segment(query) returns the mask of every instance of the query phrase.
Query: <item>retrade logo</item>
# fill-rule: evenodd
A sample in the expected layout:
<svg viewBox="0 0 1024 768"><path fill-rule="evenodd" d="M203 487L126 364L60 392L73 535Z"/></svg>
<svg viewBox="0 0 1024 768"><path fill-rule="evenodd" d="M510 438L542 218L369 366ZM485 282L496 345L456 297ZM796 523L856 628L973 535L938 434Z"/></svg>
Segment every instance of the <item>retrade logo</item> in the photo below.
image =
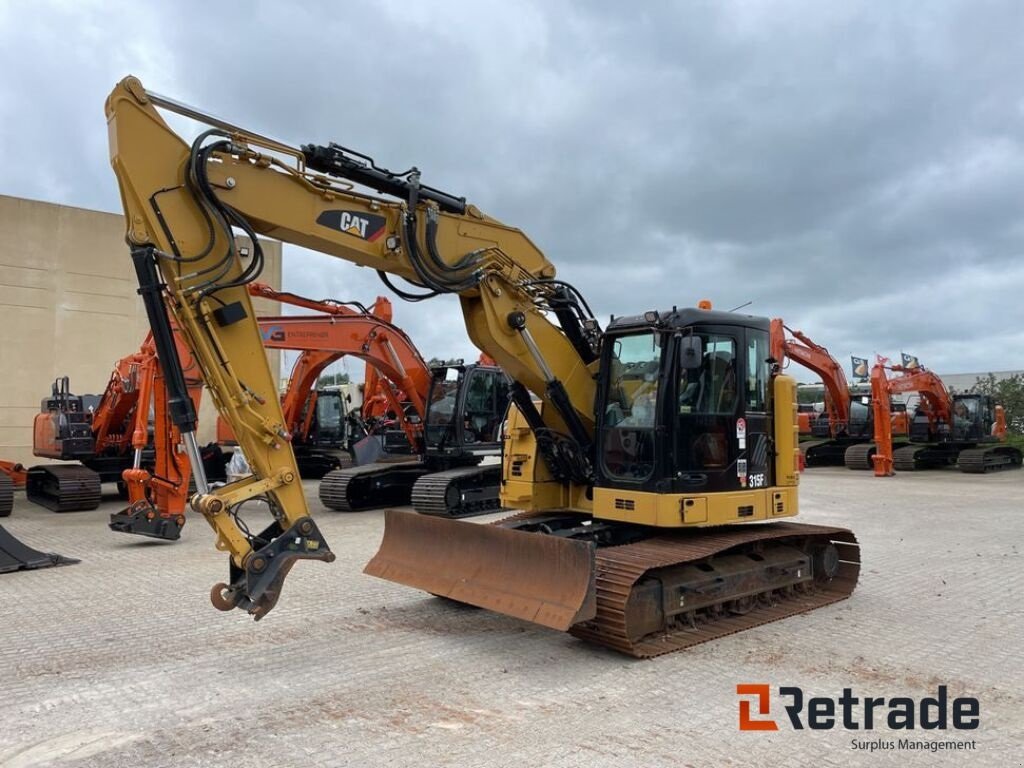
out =
<svg viewBox="0 0 1024 768"><path fill-rule="evenodd" d="M751 700L742 698L739 702L739 730L744 731L777 731L778 727L774 720L754 720L751 715ZM756 696L758 714L763 716L770 714L770 687L766 684L737 684L736 689L737 694L741 696Z"/></svg>
<svg viewBox="0 0 1024 768"><path fill-rule="evenodd" d="M806 696L802 688L794 686L779 687L777 692L782 704L781 709L793 730L829 730L837 728L849 730L872 730L877 727L892 730L974 730L980 726L980 704L977 698L965 696L950 699L946 685L939 685L934 696L926 696L919 700L909 697L893 697L855 696L852 688L845 688L838 698L823 696ZM737 684L739 727L741 731L779 731L779 723L772 716L772 692L769 684Z"/></svg>

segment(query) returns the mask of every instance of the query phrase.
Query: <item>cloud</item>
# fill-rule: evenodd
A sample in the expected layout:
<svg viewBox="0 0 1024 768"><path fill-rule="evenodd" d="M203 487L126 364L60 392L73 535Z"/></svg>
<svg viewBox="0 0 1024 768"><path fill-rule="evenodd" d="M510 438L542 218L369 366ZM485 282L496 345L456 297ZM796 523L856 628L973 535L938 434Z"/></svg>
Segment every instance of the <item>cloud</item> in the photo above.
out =
<svg viewBox="0 0 1024 768"><path fill-rule="evenodd" d="M107 158L102 102L114 82L131 71L149 87L291 144L336 141L368 153L388 168L420 167L425 182L467 197L489 213L526 231L602 317L711 299L722 309L752 301L749 312L782 317L830 348L842 362L850 354L913 352L939 371L1022 368L1019 338L1024 228L1018 209L1024 197L1024 7L1010 1L913 3L725 2L657 3L484 2L466 3L254 3L230 7L192 1L169 4L8 2L0 13L0 64L9 75L0 86L0 151L5 171L0 192L116 211L120 205ZM381 288L373 272L286 247L285 286L298 292L371 300ZM396 306L396 317L428 355L473 357L453 299Z"/></svg>

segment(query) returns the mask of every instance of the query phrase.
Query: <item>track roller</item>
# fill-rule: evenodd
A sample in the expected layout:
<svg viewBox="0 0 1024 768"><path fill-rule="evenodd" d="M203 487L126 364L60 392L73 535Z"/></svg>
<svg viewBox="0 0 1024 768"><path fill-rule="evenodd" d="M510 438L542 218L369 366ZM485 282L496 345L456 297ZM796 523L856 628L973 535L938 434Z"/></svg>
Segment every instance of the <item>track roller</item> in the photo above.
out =
<svg viewBox="0 0 1024 768"><path fill-rule="evenodd" d="M319 488L319 497L324 506L334 511L345 512L409 504L413 486L420 477L427 473L427 467L418 461L398 463L377 463L331 471L322 478Z"/></svg>
<svg viewBox="0 0 1024 768"><path fill-rule="evenodd" d="M412 489L411 499L414 509L421 514L458 518L492 513L501 509L499 495L501 476L501 465L464 467L427 474L418 479Z"/></svg>
<svg viewBox="0 0 1024 768"><path fill-rule="evenodd" d="M0 474L0 517L9 517L13 509L13 483L11 479L4 474Z"/></svg>
<svg viewBox="0 0 1024 768"><path fill-rule="evenodd" d="M958 456L957 465L962 472L975 474L1006 469L1014 469L1022 467L1022 454L1020 450L1011 446L1000 445L967 449L961 451Z"/></svg>
<svg viewBox="0 0 1024 768"><path fill-rule="evenodd" d="M101 497L101 481L99 475L86 467L75 464L38 465L29 469L26 484L26 496L29 501L56 512L70 512L96 509L99 505Z"/></svg>
<svg viewBox="0 0 1024 768"><path fill-rule="evenodd" d="M867 443L850 446L844 454L844 463L847 468L853 470L872 470L873 466L872 457L877 453L877 446L873 443Z"/></svg>

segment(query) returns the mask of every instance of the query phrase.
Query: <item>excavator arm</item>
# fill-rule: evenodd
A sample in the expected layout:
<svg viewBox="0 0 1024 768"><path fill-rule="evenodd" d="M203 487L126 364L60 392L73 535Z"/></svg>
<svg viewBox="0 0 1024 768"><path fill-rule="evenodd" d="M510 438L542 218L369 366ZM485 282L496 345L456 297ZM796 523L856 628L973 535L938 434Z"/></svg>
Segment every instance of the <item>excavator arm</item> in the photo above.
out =
<svg viewBox="0 0 1024 768"><path fill-rule="evenodd" d="M168 396L165 379L157 356L153 337L149 334L141 349L143 360L138 366L137 403L134 414L131 441L133 465L121 474L128 494L128 508L111 516L109 526L114 531L168 540L177 540L185 521L185 509L191 468L188 456L180 451L181 435L167 413ZM177 361L181 363L189 396L194 408L198 409L202 393L202 382L190 353L179 335L175 334ZM151 472L142 466L142 453L152 443L154 461ZM150 405L153 409L153 433L150 441Z"/></svg>
<svg viewBox="0 0 1024 768"><path fill-rule="evenodd" d="M291 432L308 432L308 424L303 424L303 412L308 420L315 409L315 384L325 368L346 355L360 357L374 370L381 369L383 383L394 398L393 389L403 392L422 420L431 372L409 338L398 328L376 316L377 309L391 304L381 296L370 310L359 305L361 312L330 300L319 302L280 292L263 285L250 286L250 294L303 307L324 309L320 314L258 318L265 349L303 350L294 366L282 402L285 423ZM129 508L110 517L112 530L167 539L178 539L183 525L190 467L187 455L177 450L182 438L166 413L166 392L150 336L137 356L141 359L136 377L138 404L135 414L132 445L135 450L135 466L122 474L129 493ZM195 377L190 351L179 343L178 353L185 366L190 395L198 409L202 382ZM150 402L154 409L154 473L141 467L141 451L149 446L148 417ZM413 450L420 449L420 426L411 424L399 417ZM398 399L392 405L400 410Z"/></svg>
<svg viewBox="0 0 1024 768"><path fill-rule="evenodd" d="M288 571L298 559L334 560L309 512L246 286L258 278L263 261L257 235L264 235L320 251L405 280L418 288L398 291L404 297L451 293L459 296L470 338L520 384L518 406L529 408L557 449L544 452L564 481L588 482L593 429L596 359L592 336L597 326L574 290L555 279L555 269L524 233L487 216L462 199L421 184L418 170L395 174L337 145L294 147L242 130L147 90L132 76L117 84L106 103L111 158L126 215L128 243L161 360L173 356L169 309L199 366L218 412L229 422L254 472L251 478L213 489L202 475L195 432L196 417L180 372L168 375L170 414L181 432L196 474L197 494L192 503L216 531L216 547L231 554L230 579L211 594L218 607L240 607L259 619L275 604ZM237 522L238 505L252 498L265 499L276 522L255 536ZM157 111L159 106L209 125L190 146L173 132ZM255 251L246 264L236 249L232 229L237 227L251 237ZM543 408L534 408L527 391L540 396Z"/></svg>
<svg viewBox="0 0 1024 768"><path fill-rule="evenodd" d="M816 343L801 331L788 328L779 317L771 321L770 333L771 356L780 364L787 358L795 361L818 375L824 384L826 393L825 402L826 411L833 437L845 432L850 418L850 395L849 386L842 366L831 355L826 348ZM787 329L793 338L785 338Z"/></svg>
<svg viewBox="0 0 1024 768"><path fill-rule="evenodd" d="M871 385L871 400L873 413L875 452L872 458L875 476L884 477L893 475L893 452L890 395L889 385L884 364L877 362L872 368L870 377Z"/></svg>
<svg viewBox="0 0 1024 768"><path fill-rule="evenodd" d="M888 380L887 385L890 394L917 392L921 398L922 405L933 425L940 421L952 425L952 400L942 380L934 373L921 367L910 369L895 364L888 369L903 375Z"/></svg>
<svg viewBox="0 0 1024 768"><path fill-rule="evenodd" d="M387 406L395 410L403 430L414 449L419 443L419 428L406 421L392 384L405 394L422 421L425 415L425 401L430 383L431 371L408 336L391 323L393 315L391 301L380 295L369 308L358 302L341 302L331 299L316 300L275 289L265 284L254 283L249 286L249 294L321 313L317 315L266 317L258 321L265 348L303 350L293 369L282 403L284 419L290 431L295 431L305 409L308 420L312 416L313 402L306 407L315 384L323 370L338 359L350 355L365 361L367 371L367 392L380 390Z"/></svg>

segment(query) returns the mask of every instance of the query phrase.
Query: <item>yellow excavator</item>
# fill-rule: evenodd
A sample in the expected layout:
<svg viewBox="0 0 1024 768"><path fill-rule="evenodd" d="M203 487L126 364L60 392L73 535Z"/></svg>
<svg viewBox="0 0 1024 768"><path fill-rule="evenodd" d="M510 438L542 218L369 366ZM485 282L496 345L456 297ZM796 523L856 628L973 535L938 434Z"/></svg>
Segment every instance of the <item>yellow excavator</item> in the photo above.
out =
<svg viewBox="0 0 1024 768"><path fill-rule="evenodd" d="M381 280L402 299L418 301L442 294L458 295L470 339L505 370L513 382L503 453L502 503L523 511L489 526L389 510L381 548L365 570L370 574L574 634L635 656L657 655L843 599L855 589L860 549L847 529L786 522L798 513L798 458L795 384L770 356L768 319L700 307L642 311L600 327L578 290L556 277L555 268L523 232L487 216L465 199L424 184L417 168L396 173L339 144L289 146L147 90L130 76L117 84L106 103L112 166L119 182L131 255L168 384L169 407L196 472L192 509L204 516L216 533L216 547L230 555L229 578L211 590L213 604L224 611L239 607L259 620L276 605L286 576L298 559L332 561L335 557L309 512L246 286L258 277L263 263L257 235L277 238L376 270ZM195 433L195 414L177 360L168 312L174 317L223 418L230 423L254 473L250 478L212 487L203 476ZM256 534L241 520L241 503L258 497L271 508L274 523ZM162 109L196 120L206 127L190 144L175 134L161 116ZM255 246L249 255L236 251L233 229L248 234Z"/></svg>

